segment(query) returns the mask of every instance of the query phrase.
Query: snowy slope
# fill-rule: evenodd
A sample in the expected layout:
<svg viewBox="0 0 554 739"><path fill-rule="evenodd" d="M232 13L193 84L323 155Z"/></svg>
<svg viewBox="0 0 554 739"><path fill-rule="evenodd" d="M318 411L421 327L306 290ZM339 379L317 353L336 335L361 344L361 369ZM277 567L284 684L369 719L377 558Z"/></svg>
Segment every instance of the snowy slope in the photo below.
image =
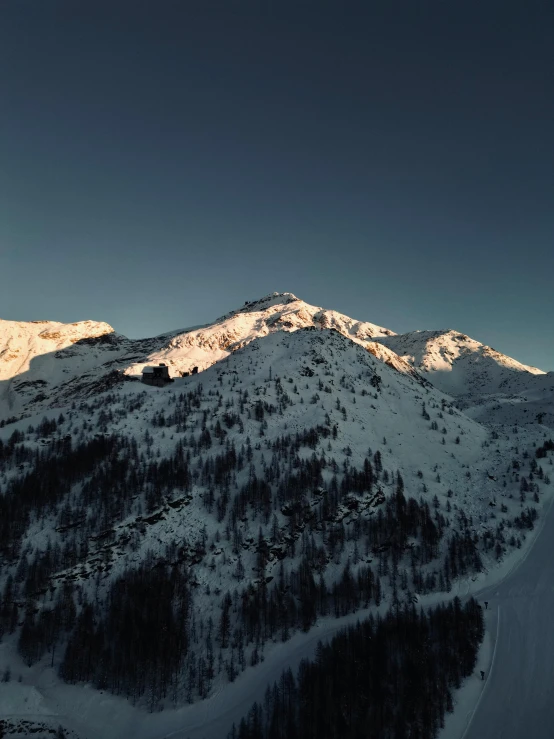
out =
<svg viewBox="0 0 554 739"><path fill-rule="evenodd" d="M420 331L399 335L372 323L359 321L334 311L310 305L290 293L274 293L228 313L211 324L172 332L148 339L131 340L115 332L108 324L89 321L74 323L0 321L0 419L36 412L41 408L56 407L129 380L139 379L144 365L165 362L169 367L171 377L178 377L198 367L201 372L254 340L276 332L292 332L303 328L334 329L364 348L380 360L402 373L431 382L439 389L457 398L458 404L477 420L504 423L530 423L541 419L543 424L554 426L554 375L520 363L456 331Z"/></svg>
<svg viewBox="0 0 554 739"><path fill-rule="evenodd" d="M465 335L453 330L439 331L419 331L386 337L380 337L376 340L395 352L405 361L441 390L457 398L458 404L473 417L480 421L508 424L520 423L525 424L539 421L545 425L554 426L554 372L546 373L537 368L523 364Z"/></svg>
<svg viewBox="0 0 554 739"><path fill-rule="evenodd" d="M77 374L82 375L98 364L99 353L109 358L120 349L121 338L115 334L112 327L105 323L86 321L70 324L47 321L24 322L0 321L0 403L5 415L17 414L29 401L35 400L40 404L40 398L49 394L51 387L62 385Z"/></svg>
<svg viewBox="0 0 554 739"><path fill-rule="evenodd" d="M528 375L545 375L543 371L520 363L469 337L454 330L443 331L419 331L388 337L379 337L378 341L387 346L429 379L442 391L453 395L494 393L509 387L516 387L519 382Z"/></svg>
<svg viewBox="0 0 554 739"><path fill-rule="evenodd" d="M94 342L104 342L116 338L109 324L87 321L71 324L64 324L49 321L19 322L1 320L0 325L0 374L1 402L11 411L17 412L21 404L21 397L36 395L49 383L57 384L63 381L66 367L56 359L56 354L83 341ZM78 365L81 372L85 371L91 363L87 359L88 352L79 352L75 349L65 354L79 359L71 364Z"/></svg>
<svg viewBox="0 0 554 739"><path fill-rule="evenodd" d="M0 420L26 413L34 412L43 407L55 407L63 404L73 397L80 397L98 389L102 384L109 386L114 384L113 369L126 368L133 359L143 358L155 348L167 342L167 335L152 339L133 341L115 332L111 326L103 322L85 321L68 324L50 321L17 322L0 320Z"/></svg>
<svg viewBox="0 0 554 739"><path fill-rule="evenodd" d="M528 424L538 423L554 430L554 371L540 375L529 375L520 377L518 382L515 378L502 386L501 392L479 396L467 396L461 399L466 414L479 421L485 423L493 422L501 425Z"/></svg>

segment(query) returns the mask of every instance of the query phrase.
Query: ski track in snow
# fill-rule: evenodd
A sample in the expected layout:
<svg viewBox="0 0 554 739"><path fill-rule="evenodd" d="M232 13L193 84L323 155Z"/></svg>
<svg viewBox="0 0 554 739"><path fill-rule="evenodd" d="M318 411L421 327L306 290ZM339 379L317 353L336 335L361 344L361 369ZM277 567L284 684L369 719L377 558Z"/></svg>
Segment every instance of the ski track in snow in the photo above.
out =
<svg viewBox="0 0 554 739"><path fill-rule="evenodd" d="M463 739L520 739L525 736L535 739L552 739L554 732L553 678L554 674L554 631L552 627L552 614L554 610L554 596L552 554L552 542L554 538L554 513L551 505L539 535L518 566L497 585L488 588L481 593L481 599L488 599L490 609L496 610L495 646L485 686L470 723L463 735Z"/></svg>

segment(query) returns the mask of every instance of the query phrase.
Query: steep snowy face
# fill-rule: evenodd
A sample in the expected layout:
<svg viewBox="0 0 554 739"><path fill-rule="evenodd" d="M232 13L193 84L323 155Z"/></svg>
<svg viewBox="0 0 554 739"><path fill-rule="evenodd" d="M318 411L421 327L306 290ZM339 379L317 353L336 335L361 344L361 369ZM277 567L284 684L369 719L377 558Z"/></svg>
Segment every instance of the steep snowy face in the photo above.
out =
<svg viewBox="0 0 554 739"><path fill-rule="evenodd" d="M40 321L22 322L0 320L0 379L7 379L29 369L29 362L36 357L68 347L80 341L107 336L114 333L114 329L106 323L91 321L84 321L68 324L50 321Z"/></svg>
<svg viewBox="0 0 554 739"><path fill-rule="evenodd" d="M266 435L282 434L281 423L295 429L322 423L338 422L342 446L350 443L353 453L352 459L362 461L367 446L377 447L387 438L385 456L391 454L389 465L397 467L410 477L423 465L431 472L437 461L444 458L444 492L463 476L462 469L467 460L452 458L452 450L459 458L460 446L455 437L463 438L465 447L471 447L472 462L480 467L483 441L488 437L488 431L452 407L452 399L429 385L422 386L414 377L395 371L363 346L352 342L335 330L320 331L313 327L285 334L277 332L252 342L242 350L233 354L196 379L197 383L214 385L214 377L225 383L238 376L249 387L252 397L270 398L260 391L267 392L269 378L280 377L282 386L293 401L284 417L265 430ZM427 418L426 406L435 407L440 427ZM449 446L441 444L443 435L449 442Z"/></svg>
<svg viewBox="0 0 554 739"><path fill-rule="evenodd" d="M554 373L546 373L537 368L523 364L465 335L453 330L442 331L421 331L386 337L378 337L377 341L398 354L401 360L409 364L440 390L456 397L458 404L469 415L483 423L518 424L537 423L554 428Z"/></svg>
<svg viewBox="0 0 554 739"><path fill-rule="evenodd" d="M49 321L17 322L0 320L0 421L23 413L36 412L41 408L62 405L70 398L79 394L79 390L98 382L112 371L123 356L133 357L131 353L136 343L143 351L153 348L150 343L143 347L144 342L132 342L115 332L111 326L104 322L84 321L67 324Z"/></svg>
<svg viewBox="0 0 554 739"><path fill-rule="evenodd" d="M546 374L539 369L522 364L469 337L454 330L444 331L418 331L396 336L380 337L377 340L397 353L400 357L427 377L436 386L443 391L455 395L479 394L499 392L511 385L524 382L531 376Z"/></svg>
<svg viewBox="0 0 554 739"><path fill-rule="evenodd" d="M353 341L365 347L375 356L401 371L413 374L413 369L388 348L375 343L375 338L392 336L394 332L371 323L358 321L335 311L310 305L290 293L274 293L255 301L246 302L242 308L228 313L210 325L177 334L165 346L148 357L148 363L166 362L176 376L189 371L196 366L203 370L256 339L280 331L291 332L304 328L334 329ZM138 363L128 367L127 374L139 374L144 365Z"/></svg>

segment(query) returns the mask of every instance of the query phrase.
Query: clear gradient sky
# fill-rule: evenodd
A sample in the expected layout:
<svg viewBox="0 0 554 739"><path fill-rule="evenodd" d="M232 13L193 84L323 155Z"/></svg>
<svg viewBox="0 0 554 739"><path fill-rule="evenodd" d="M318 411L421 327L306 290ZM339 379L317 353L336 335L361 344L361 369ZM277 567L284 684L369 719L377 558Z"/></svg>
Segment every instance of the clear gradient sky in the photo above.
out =
<svg viewBox="0 0 554 739"><path fill-rule="evenodd" d="M19 320L105 320L127 336L138 337L205 322L270 291L290 291L307 301L403 332L420 328L456 328L526 363L554 371L554 4L549 0L408 0L402 1L248 0L1 0L0 5L0 318Z"/></svg>

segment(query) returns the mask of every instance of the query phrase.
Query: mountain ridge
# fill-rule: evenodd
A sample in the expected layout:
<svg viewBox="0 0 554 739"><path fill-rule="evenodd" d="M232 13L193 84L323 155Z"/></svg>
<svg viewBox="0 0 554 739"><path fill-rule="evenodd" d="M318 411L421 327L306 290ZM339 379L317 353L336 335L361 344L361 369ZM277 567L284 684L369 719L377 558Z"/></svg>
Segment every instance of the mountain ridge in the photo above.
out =
<svg viewBox="0 0 554 739"><path fill-rule="evenodd" d="M484 422L521 423L539 422L554 427L554 374L520 362L456 330L449 329L438 331L418 331L387 337L381 337L377 340L388 347L436 387L455 398L460 406L471 416Z"/></svg>
<svg viewBox="0 0 554 739"><path fill-rule="evenodd" d="M184 376L195 367L203 371L254 340L279 331L292 332L303 328L334 329L398 371L433 385L456 398L461 407L481 420L487 417L524 423L541 418L550 425L554 424L554 374L521 363L454 329L422 330L400 334L373 323L357 320L333 310L311 305L289 292L274 292L229 311L211 323L170 331L145 339L130 339L118 333L108 323L89 321L69 323L35 321L31 322L0 321L0 420L62 404L123 382L139 379L145 365L165 363L172 377Z"/></svg>
<svg viewBox="0 0 554 739"><path fill-rule="evenodd" d="M393 334L389 330L367 322L358 321L342 314L304 303L291 293L273 293L225 314L213 322L202 326L168 332L146 339L130 339L118 333L108 324L93 321L65 324L54 322L0 322L0 351L5 355L4 366L0 365L0 418L32 412L98 391L100 385L139 378L145 365L163 362L168 364L171 376L181 376L196 366L202 371L253 340L280 330L291 331L306 327L335 328L352 340L365 346L373 355L408 374L416 373L390 350L372 339Z"/></svg>

